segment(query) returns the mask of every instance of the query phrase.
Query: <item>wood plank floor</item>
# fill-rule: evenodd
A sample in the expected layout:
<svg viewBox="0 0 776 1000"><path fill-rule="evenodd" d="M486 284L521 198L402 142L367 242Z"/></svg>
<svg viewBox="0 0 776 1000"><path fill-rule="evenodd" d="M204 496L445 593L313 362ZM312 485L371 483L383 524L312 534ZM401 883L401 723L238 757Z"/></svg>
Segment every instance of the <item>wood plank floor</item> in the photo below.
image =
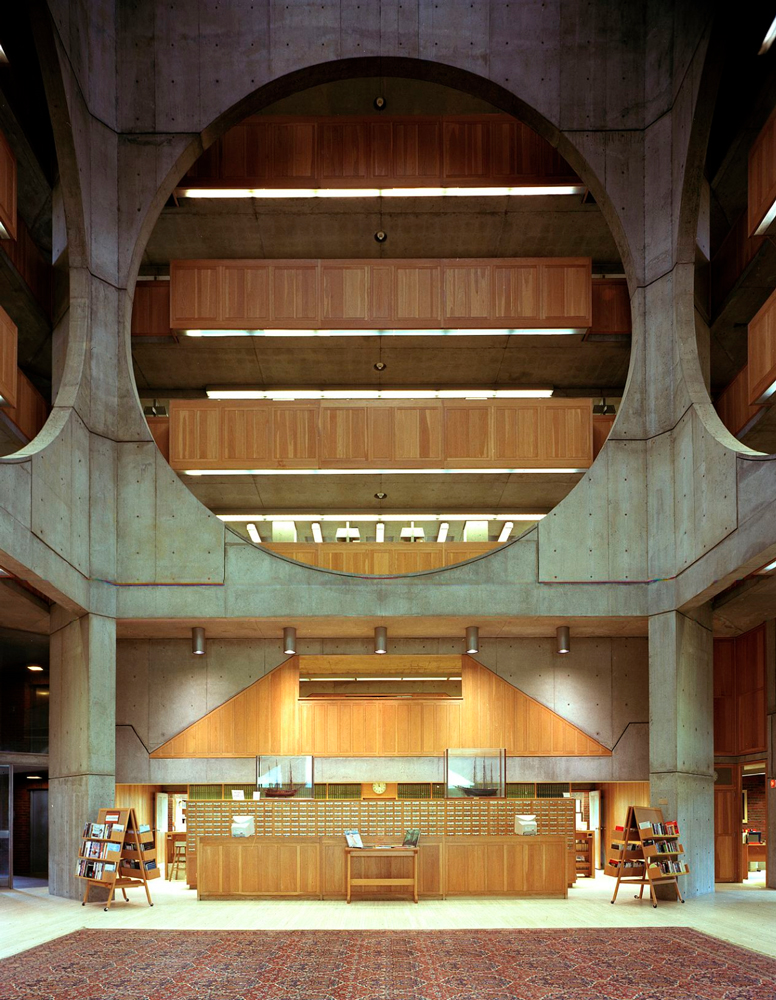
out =
<svg viewBox="0 0 776 1000"><path fill-rule="evenodd" d="M776 957L776 891L765 889L762 878L753 878L743 886L719 886L715 893L685 903L661 902L657 909L623 894L615 905L609 905L614 881L600 874L595 880L580 879L565 900L510 900L483 898L412 902L357 902L350 905L337 901L261 901L197 902L195 892L188 890L183 882L169 883L159 880L151 883L154 908L147 907L142 890L130 890L130 902L117 901L107 914L98 903L82 907L80 902L49 896L45 886L0 891L0 959L84 927L94 928L247 929L411 929L571 927L690 927L722 939Z"/></svg>

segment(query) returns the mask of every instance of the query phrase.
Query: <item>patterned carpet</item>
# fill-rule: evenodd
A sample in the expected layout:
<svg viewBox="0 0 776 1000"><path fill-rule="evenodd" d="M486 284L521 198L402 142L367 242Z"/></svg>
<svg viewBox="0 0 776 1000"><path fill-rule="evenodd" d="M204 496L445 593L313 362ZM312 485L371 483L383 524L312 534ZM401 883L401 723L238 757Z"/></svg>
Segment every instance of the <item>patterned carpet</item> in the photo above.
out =
<svg viewBox="0 0 776 1000"><path fill-rule="evenodd" d="M661 929L476 930L444 931L313 931L309 932L82 930L0 962L0 1000L691 1000L767 1000L776 996L776 961L685 928Z"/></svg>

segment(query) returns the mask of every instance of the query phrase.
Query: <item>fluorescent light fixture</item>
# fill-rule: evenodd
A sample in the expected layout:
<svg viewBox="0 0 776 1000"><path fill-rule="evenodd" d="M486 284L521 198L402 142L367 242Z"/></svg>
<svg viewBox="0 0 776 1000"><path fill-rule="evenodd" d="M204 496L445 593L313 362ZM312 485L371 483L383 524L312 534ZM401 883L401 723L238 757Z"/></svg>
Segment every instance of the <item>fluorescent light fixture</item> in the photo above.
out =
<svg viewBox="0 0 776 1000"><path fill-rule="evenodd" d="M44 668L42 666L35 664L31 664L27 666L28 670L32 672L43 672Z"/></svg>
<svg viewBox="0 0 776 1000"><path fill-rule="evenodd" d="M0 46L0 64L8 64L9 60L2 46Z"/></svg>
<svg viewBox="0 0 776 1000"><path fill-rule="evenodd" d="M385 525L382 521L376 524L375 534L377 543L383 543L385 538Z"/></svg>
<svg viewBox="0 0 776 1000"><path fill-rule="evenodd" d="M474 187L432 187L360 188L212 188L182 187L177 189L177 197L220 199L277 199L411 197L495 197L568 196L585 194L585 186L576 184L565 185L486 186Z"/></svg>
<svg viewBox="0 0 776 1000"><path fill-rule="evenodd" d="M505 522L501 531L498 538L498 543L505 543L509 538L514 527L513 521Z"/></svg>
<svg viewBox="0 0 776 1000"><path fill-rule="evenodd" d="M319 522L316 521L311 523L311 528L313 539L315 543L320 544L323 542L322 530Z"/></svg>
<svg viewBox="0 0 776 1000"><path fill-rule="evenodd" d="M256 544L261 544L261 538L257 527L255 523L250 522L246 524L247 532L252 542Z"/></svg>
<svg viewBox="0 0 776 1000"><path fill-rule="evenodd" d="M459 468L449 468L361 469L348 469L335 468L331 469L198 469L182 470L182 474L189 476L234 476L247 475L251 476L326 475L460 475L465 474L474 475L499 474L503 475L516 474L580 474L586 472L586 468L478 468L471 469Z"/></svg>
<svg viewBox="0 0 776 1000"><path fill-rule="evenodd" d="M771 205L768 211L761 222L755 230L754 235L758 236L764 234L776 217L776 199Z"/></svg>
<svg viewBox="0 0 776 1000"><path fill-rule="evenodd" d="M329 390L291 389L285 390L261 389L207 388L207 398L218 400L256 400L279 401L312 400L368 400L457 399L532 399L552 397L554 389L550 388L498 389L489 388L481 389L357 389Z"/></svg>
<svg viewBox="0 0 776 1000"><path fill-rule="evenodd" d="M759 50L757 55L763 55L768 52L776 38L776 17L770 25Z"/></svg>
<svg viewBox="0 0 776 1000"><path fill-rule="evenodd" d="M771 572L776 569L776 560L762 567L762 568L757 571L758 574L762 574Z"/></svg>
<svg viewBox="0 0 776 1000"><path fill-rule="evenodd" d="M10 239L10 235L7 229L4 224L0 221L0 239Z"/></svg>
<svg viewBox="0 0 776 1000"><path fill-rule="evenodd" d="M316 338L382 336L414 336L418 337L431 336L568 336L585 334L586 328L562 328L491 328L407 329L244 329L186 329L182 331L186 336L196 338L274 337L283 338Z"/></svg>
<svg viewBox="0 0 776 1000"><path fill-rule="evenodd" d="M321 521L334 522L350 521L363 522L376 522L379 529L380 522L429 521L450 521L457 522L469 520L509 521L538 521L546 517L546 513L495 514L471 513L440 514L428 513L384 514L377 515L369 514L302 514L294 513L280 515L255 513L257 514L218 514L217 517L224 522L242 523L252 521L268 521L292 519L303 522Z"/></svg>
<svg viewBox="0 0 776 1000"><path fill-rule="evenodd" d="M340 677L330 676L314 677L299 677L300 682L345 682L354 681L358 679L350 676L348 677Z"/></svg>
<svg viewBox="0 0 776 1000"><path fill-rule="evenodd" d="M402 527L400 531L400 538L409 540L411 542L417 539L421 541L425 539L425 530L420 527L416 527L413 520L409 526Z"/></svg>
<svg viewBox="0 0 776 1000"><path fill-rule="evenodd" d="M440 522L436 542L438 543L444 543L447 538L449 530L449 522Z"/></svg>
<svg viewBox="0 0 776 1000"><path fill-rule="evenodd" d="M42 780L42 776L36 775L27 775L27 780L29 781L38 780Z"/></svg>
<svg viewBox="0 0 776 1000"><path fill-rule="evenodd" d="M776 380L768 386L756 401L757 404L762 404L769 400L773 395L776 390Z"/></svg>
<svg viewBox="0 0 776 1000"><path fill-rule="evenodd" d="M360 528L351 527L350 523L346 521L345 527L338 528L335 533L335 537L336 541L350 542L351 540L358 541L360 540Z"/></svg>

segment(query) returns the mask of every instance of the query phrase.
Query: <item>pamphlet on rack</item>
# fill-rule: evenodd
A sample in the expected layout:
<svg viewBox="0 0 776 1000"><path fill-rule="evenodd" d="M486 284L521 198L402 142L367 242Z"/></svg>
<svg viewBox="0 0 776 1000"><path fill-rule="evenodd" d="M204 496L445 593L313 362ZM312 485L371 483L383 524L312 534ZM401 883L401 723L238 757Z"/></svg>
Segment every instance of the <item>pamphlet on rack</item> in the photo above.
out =
<svg viewBox="0 0 776 1000"><path fill-rule="evenodd" d="M346 838L347 846L351 848L362 848L364 847L360 833L360 831L356 829L346 830L345 829L344 834Z"/></svg>

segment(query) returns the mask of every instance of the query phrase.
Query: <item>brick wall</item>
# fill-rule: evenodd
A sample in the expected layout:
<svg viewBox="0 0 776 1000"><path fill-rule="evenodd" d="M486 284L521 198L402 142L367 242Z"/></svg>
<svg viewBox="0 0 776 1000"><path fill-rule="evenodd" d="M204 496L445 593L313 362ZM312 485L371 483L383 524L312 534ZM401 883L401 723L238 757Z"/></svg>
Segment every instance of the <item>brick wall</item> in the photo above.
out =
<svg viewBox="0 0 776 1000"><path fill-rule="evenodd" d="M742 788L747 792L748 812L748 822L741 824L743 828L757 831L766 832L766 793L764 776L743 777Z"/></svg>
<svg viewBox="0 0 776 1000"><path fill-rule="evenodd" d="M38 781L28 782L25 776L14 774L14 780L13 848L13 874L17 876L27 876L31 874L30 865L31 861L30 822L30 789L48 789L48 781Z"/></svg>

